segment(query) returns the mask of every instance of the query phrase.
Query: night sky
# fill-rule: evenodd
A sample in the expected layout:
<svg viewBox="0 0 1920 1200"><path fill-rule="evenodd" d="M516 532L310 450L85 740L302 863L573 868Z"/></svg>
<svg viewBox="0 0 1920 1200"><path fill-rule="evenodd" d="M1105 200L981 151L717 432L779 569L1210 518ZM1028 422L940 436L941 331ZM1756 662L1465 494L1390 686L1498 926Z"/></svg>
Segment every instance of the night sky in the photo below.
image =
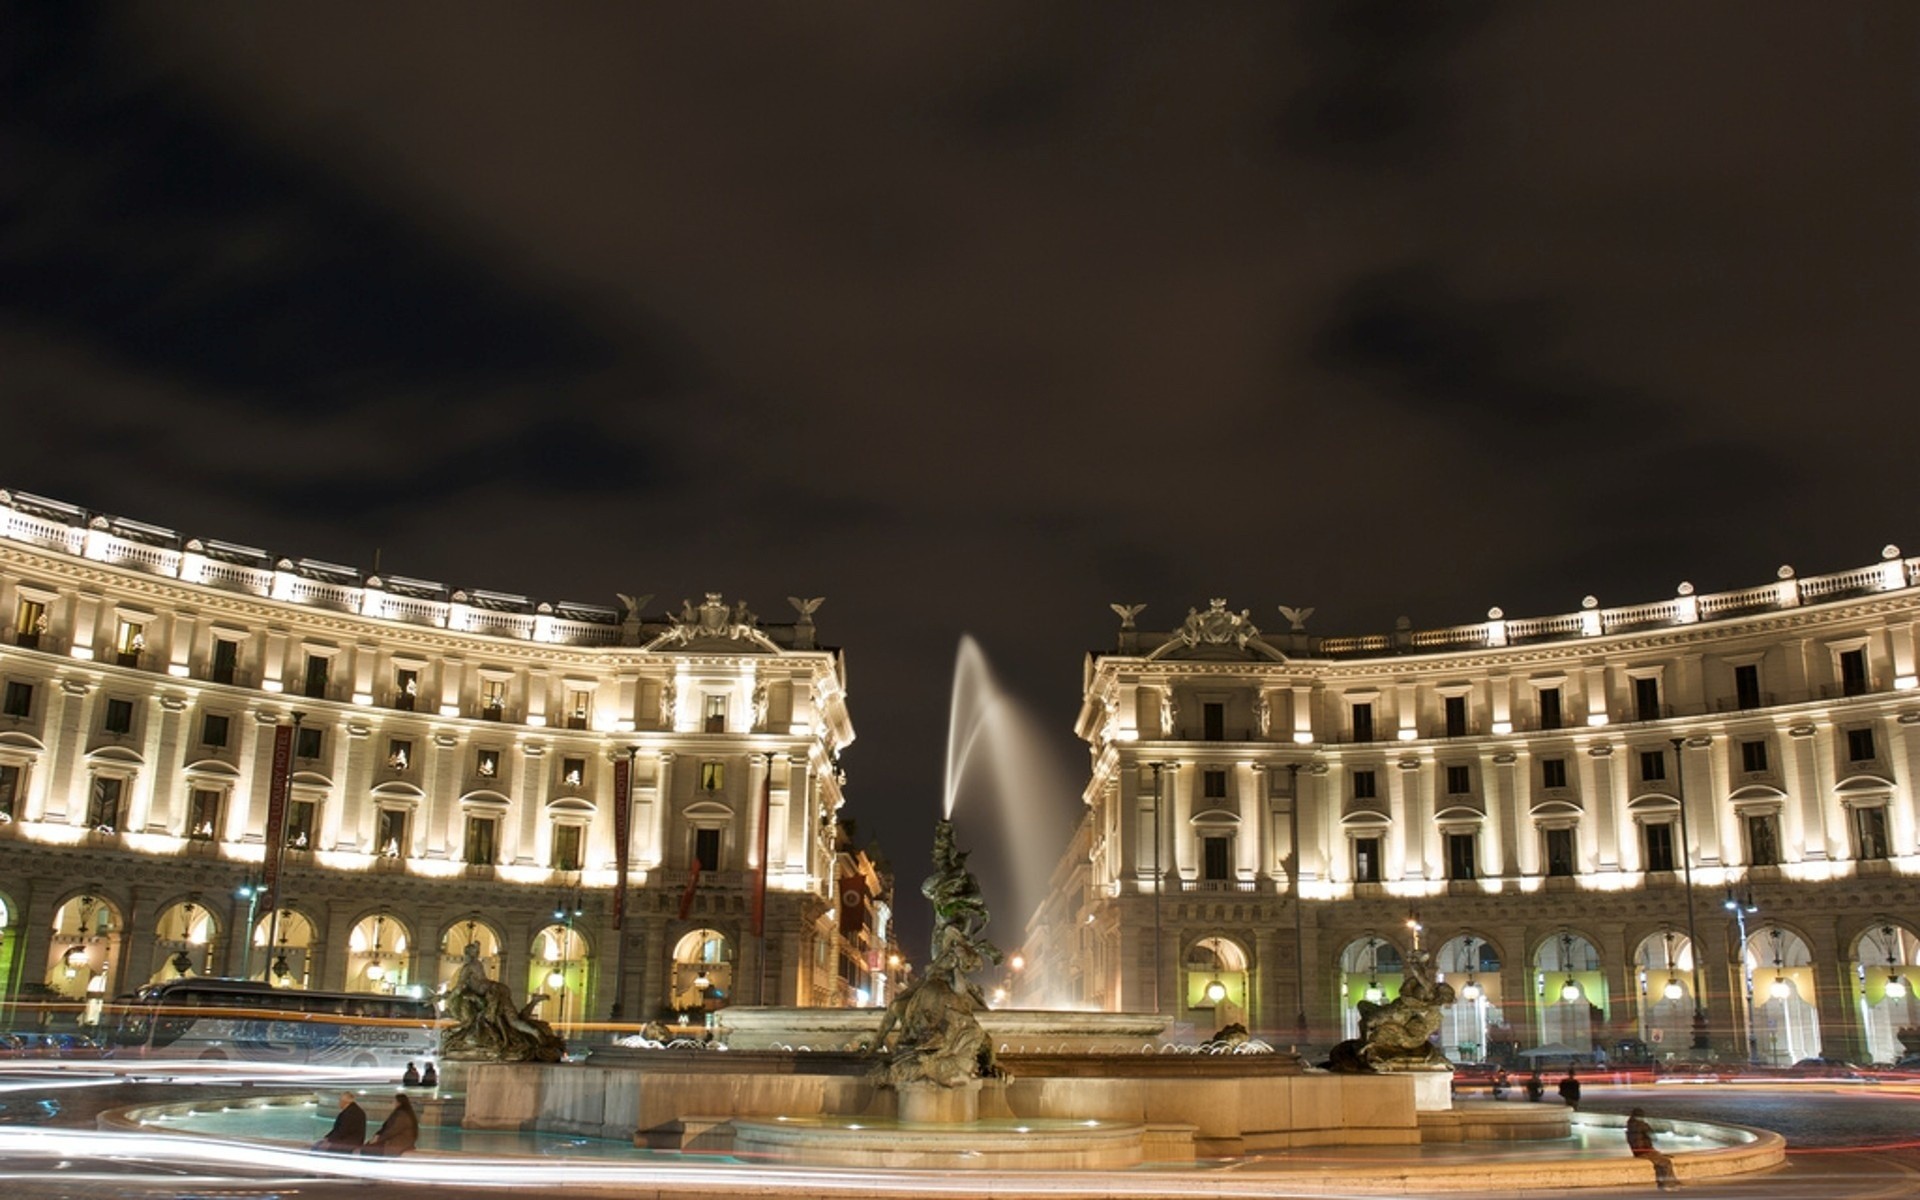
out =
<svg viewBox="0 0 1920 1200"><path fill-rule="evenodd" d="M656 611L711 589L788 620L787 596L825 596L819 634L848 652L854 725L847 814L883 843L923 932L917 888L937 807L955 642L973 632L1053 748L1020 804L1024 841L1056 846L1074 813L1085 754L1071 738L1084 652L1112 645L1111 601L1148 602L1142 626L1163 629L1214 595L1280 629L1276 604L1316 606L1313 632L1348 632L1568 611L1588 592L1613 605L1767 581L1782 562L1808 573L1870 563L1888 541L1920 552L1915 479L1920 308L1920 4L1886 3L1297 2L1226 6L1013 3L949 5L21 5L0 13L0 484L207 536L461 585L612 604L614 591L657 594ZM990 802L969 795L958 815L1002 911L993 933L1015 943L1025 904L1003 880Z"/></svg>

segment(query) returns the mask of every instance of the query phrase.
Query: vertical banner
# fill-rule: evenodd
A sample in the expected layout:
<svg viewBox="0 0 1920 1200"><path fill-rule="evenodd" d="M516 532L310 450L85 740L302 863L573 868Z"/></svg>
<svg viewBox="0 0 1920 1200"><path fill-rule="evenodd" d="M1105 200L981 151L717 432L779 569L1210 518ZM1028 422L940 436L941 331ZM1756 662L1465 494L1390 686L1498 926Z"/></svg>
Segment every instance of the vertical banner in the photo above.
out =
<svg viewBox="0 0 1920 1200"><path fill-rule="evenodd" d="M630 800L632 760L630 756L616 760L614 767L614 839L616 847L616 878L612 909L612 926L615 931L622 929L628 882L628 866L631 821Z"/></svg>
<svg viewBox="0 0 1920 1200"><path fill-rule="evenodd" d="M265 832L263 887L266 909L271 912L278 903L278 886L286 835L286 824L289 806L290 780L294 729L290 726L277 724L275 728Z"/></svg>
<svg viewBox="0 0 1920 1200"><path fill-rule="evenodd" d="M764 937L765 901L768 869L771 780L773 757L770 753L766 758L760 809L758 843L758 864L756 872L752 914L752 932L755 937Z"/></svg>

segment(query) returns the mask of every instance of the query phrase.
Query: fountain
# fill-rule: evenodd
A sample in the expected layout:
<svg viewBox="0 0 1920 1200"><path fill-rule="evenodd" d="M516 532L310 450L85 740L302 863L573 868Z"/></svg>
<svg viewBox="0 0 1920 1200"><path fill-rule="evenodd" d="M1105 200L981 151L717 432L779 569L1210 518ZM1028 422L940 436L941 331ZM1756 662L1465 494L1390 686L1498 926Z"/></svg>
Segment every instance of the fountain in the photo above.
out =
<svg viewBox="0 0 1920 1200"><path fill-rule="evenodd" d="M953 804L970 763L1010 722L971 639L962 644L943 808L934 836L932 872L922 886L935 918L929 966L884 1009L730 1008L728 1048L648 1045L597 1048L586 1062L562 1062L550 1030L479 969L461 973L448 1049L466 1087L464 1113L456 1101L433 1111L459 1121L459 1139L558 1134L630 1141L636 1152L682 1151L733 1154L761 1163L865 1169L1129 1170L1152 1164L1187 1167L1165 1190L1192 1185L1195 1161L1309 1146L1399 1147L1415 1165L1300 1166L1325 1176L1319 1186L1352 1190L1441 1177L1418 1158L1421 1142L1574 1139L1564 1107L1481 1103L1448 1113L1447 1065L1427 1040L1450 994L1415 947L1409 980L1393 1004L1362 1005L1362 1037L1336 1047L1331 1071L1309 1070L1298 1058L1236 1033L1196 1046L1169 1043L1162 1014L990 1010L971 976L1001 956L985 935L989 910L951 821ZM1601 1139L1600 1148L1526 1168L1525 1184L1613 1184L1642 1178L1650 1169ZM1736 1131L1702 1172L1757 1169L1780 1161L1779 1139L1765 1145ZM1517 1186L1470 1154L1452 1174L1477 1186ZM130 1128L194 1119L190 1104L127 1116ZM894 1176L898 1194L921 1193L925 1183ZM222 1118L220 1125L268 1119L270 1114Z"/></svg>

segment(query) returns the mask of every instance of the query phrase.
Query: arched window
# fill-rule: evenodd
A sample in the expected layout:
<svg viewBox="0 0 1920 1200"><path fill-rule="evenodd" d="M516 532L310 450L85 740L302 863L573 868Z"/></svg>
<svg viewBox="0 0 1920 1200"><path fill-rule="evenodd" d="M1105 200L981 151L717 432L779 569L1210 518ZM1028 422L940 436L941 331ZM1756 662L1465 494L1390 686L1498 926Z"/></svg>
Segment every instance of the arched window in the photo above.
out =
<svg viewBox="0 0 1920 1200"><path fill-rule="evenodd" d="M148 982L159 982L190 975L216 974L217 923L212 912L193 900L176 902L162 912L156 926L156 943L154 969Z"/></svg>

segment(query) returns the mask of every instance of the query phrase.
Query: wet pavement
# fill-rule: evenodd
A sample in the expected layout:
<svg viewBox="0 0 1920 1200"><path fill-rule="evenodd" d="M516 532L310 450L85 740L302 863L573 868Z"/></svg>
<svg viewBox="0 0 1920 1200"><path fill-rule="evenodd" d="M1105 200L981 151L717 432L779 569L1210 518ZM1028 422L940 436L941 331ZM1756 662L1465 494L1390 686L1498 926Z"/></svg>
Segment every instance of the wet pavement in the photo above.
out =
<svg viewBox="0 0 1920 1200"><path fill-rule="evenodd" d="M1622 1088L1590 1087L1584 1111L1622 1113L1638 1105L1654 1117L1706 1120L1772 1129L1788 1136L1788 1165L1762 1175L1694 1183L1685 1191L1701 1198L1881 1200L1920 1195L1920 1086L1771 1082L1764 1084L1680 1084ZM13 1153L0 1160L0 1197L4 1200L98 1197L150 1200L161 1197L441 1197L509 1190L517 1197L546 1197L591 1190L579 1182L469 1179L442 1186L395 1179L332 1179L305 1173L298 1158L250 1165L239 1160L160 1164L110 1143L85 1141L49 1154ZM52 1131L93 1130L95 1116L108 1109L230 1094L314 1091L315 1087L211 1085L148 1081L106 1083L63 1075L34 1079L0 1075L0 1128L34 1127ZM697 1183L658 1179L600 1192L626 1196L751 1195L760 1172L743 1166L730 1176L723 1166ZM1141 1197L1157 1195L1204 1196L1211 1190L1201 1172L1184 1176L1178 1186L1121 1173L1111 1194ZM996 1179L929 1176L922 1194L986 1194ZM1248 1163L1250 1170L1230 1173L1263 1195L1288 1196L1286 1176ZM817 1195L860 1194L856 1175L822 1170ZM1650 1184L1625 1188L1581 1189L1576 1195L1601 1200L1653 1193ZM1450 1156L1460 1148L1420 1151ZM1499 1148L1529 1155L1534 1149Z"/></svg>

